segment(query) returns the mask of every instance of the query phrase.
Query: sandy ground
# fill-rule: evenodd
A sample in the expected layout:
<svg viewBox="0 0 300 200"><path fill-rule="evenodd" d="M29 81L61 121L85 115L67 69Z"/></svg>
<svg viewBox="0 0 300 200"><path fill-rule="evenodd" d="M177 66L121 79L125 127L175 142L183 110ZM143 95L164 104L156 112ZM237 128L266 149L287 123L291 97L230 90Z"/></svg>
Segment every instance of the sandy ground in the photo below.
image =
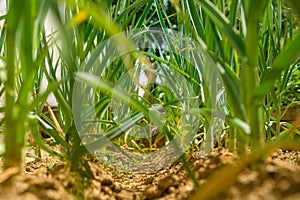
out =
<svg viewBox="0 0 300 200"><path fill-rule="evenodd" d="M131 174L117 171L98 162L90 162L89 165L92 175L89 179L80 177L73 172L70 172L68 164L64 163L44 152L41 161L27 156L23 175L11 178L14 173L13 168L1 173L0 178L1 182L0 193L0 199L26 199L30 200L39 199L105 199L136 199L134 200L143 199L187 199L198 190L191 178L188 177L185 169L182 163L178 161L155 173L135 173ZM211 195L211 199L291 199L300 199L300 152L296 151L288 151L278 150L264 162L260 163L253 170L253 167L247 167L238 174L235 182L224 190L214 189L221 192L215 196ZM228 152L226 149L217 149L207 155L195 149L191 155L187 156L189 163L200 186L205 185L208 178L220 168L226 166L233 165L236 158L236 154ZM32 149L28 148L26 153L33 153Z"/></svg>

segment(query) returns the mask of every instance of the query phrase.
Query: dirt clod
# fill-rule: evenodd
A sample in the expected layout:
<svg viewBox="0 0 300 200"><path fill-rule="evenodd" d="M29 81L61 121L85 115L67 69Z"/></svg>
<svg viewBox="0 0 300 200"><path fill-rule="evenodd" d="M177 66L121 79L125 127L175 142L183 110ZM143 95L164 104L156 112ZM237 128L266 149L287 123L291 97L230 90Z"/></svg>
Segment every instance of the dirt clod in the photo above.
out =
<svg viewBox="0 0 300 200"><path fill-rule="evenodd" d="M158 186L159 189L163 191L164 191L168 188L172 186L175 187L179 185L180 178L176 175L174 174L170 174L172 175L169 175L163 179L159 181Z"/></svg>
<svg viewBox="0 0 300 200"><path fill-rule="evenodd" d="M133 199L133 194L132 193L125 190L120 190L122 191L116 194L116 199L119 200L129 200Z"/></svg>
<svg viewBox="0 0 300 200"><path fill-rule="evenodd" d="M147 199L152 199L160 197L162 193L161 190L159 190L158 186L154 185L155 186L149 186L151 187L147 188L143 194L143 196Z"/></svg>

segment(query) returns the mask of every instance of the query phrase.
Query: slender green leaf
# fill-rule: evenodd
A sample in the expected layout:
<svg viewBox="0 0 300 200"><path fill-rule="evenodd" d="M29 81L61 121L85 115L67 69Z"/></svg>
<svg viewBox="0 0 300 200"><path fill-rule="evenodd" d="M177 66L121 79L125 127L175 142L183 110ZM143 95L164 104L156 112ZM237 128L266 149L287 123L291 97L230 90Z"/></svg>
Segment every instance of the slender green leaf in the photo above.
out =
<svg viewBox="0 0 300 200"><path fill-rule="evenodd" d="M281 73L286 69L290 67L291 63L294 62L297 57L299 57L300 49L299 50L300 42L300 35L296 35L298 36L295 36L294 40L289 43L280 53L275 59L272 65L272 68L267 72L269 76L266 76L264 80L262 80L260 87L255 91L254 96L256 98L260 98L264 97L267 92L269 91L272 86L274 86L275 81L280 78Z"/></svg>
<svg viewBox="0 0 300 200"><path fill-rule="evenodd" d="M143 113L146 117L147 116L149 115L148 110L149 109L135 99L130 98L130 95L125 93L124 91L116 90L118 89L111 87L113 86L97 77L84 72L77 72L76 76L76 80L81 81L89 86L94 88L98 88L102 90L110 93L114 93L117 97L121 99L125 102L127 102L139 111Z"/></svg>
<svg viewBox="0 0 300 200"><path fill-rule="evenodd" d="M207 13L210 18L216 25L226 36L231 43L234 48L236 48L236 49L241 56L244 57L246 56L245 47L245 45L243 41L237 34L230 24L230 22L223 13L222 13L217 9L215 5L214 5L209 1L203 0L199 0L200 5L201 5L203 10Z"/></svg>
<svg viewBox="0 0 300 200"><path fill-rule="evenodd" d="M189 13L194 27L199 37L204 41L205 41L205 37L203 23L202 24L201 19L198 12L196 8L195 2L193 0L189 0L187 1L188 9Z"/></svg>

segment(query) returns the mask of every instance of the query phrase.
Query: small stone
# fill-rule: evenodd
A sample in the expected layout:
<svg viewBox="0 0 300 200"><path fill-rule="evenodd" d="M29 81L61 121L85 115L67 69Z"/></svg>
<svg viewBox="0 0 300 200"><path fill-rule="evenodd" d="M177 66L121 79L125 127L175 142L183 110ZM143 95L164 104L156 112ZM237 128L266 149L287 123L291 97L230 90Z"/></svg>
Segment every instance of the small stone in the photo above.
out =
<svg viewBox="0 0 300 200"><path fill-rule="evenodd" d="M101 182L103 186L104 185L109 186L113 184L113 180L109 177L105 177Z"/></svg>
<svg viewBox="0 0 300 200"><path fill-rule="evenodd" d="M169 194L174 193L176 189L174 189L176 188L172 186L168 188L168 192Z"/></svg>
<svg viewBox="0 0 300 200"><path fill-rule="evenodd" d="M133 194L132 193L125 190L120 190L122 191L116 194L116 199L119 200L129 200L133 199Z"/></svg>
<svg viewBox="0 0 300 200"><path fill-rule="evenodd" d="M190 180L189 180L186 182L185 189L188 193L189 192L193 191L194 187L194 182Z"/></svg>
<svg viewBox="0 0 300 200"><path fill-rule="evenodd" d="M119 193L122 189L121 185L118 183L114 183L112 190L117 193Z"/></svg>
<svg viewBox="0 0 300 200"><path fill-rule="evenodd" d="M161 197L162 193L156 185L152 186L151 186L146 189L143 194L143 196L147 199L152 199L156 198Z"/></svg>
<svg viewBox="0 0 300 200"><path fill-rule="evenodd" d="M154 178L152 177L150 177L145 180L145 184L151 184L153 182Z"/></svg>
<svg viewBox="0 0 300 200"><path fill-rule="evenodd" d="M178 186L180 182L180 178L177 175L173 174L171 175L170 175L166 177L159 181L158 186L160 189L164 191L165 190L171 186L175 186L174 187Z"/></svg>
<svg viewBox="0 0 300 200"><path fill-rule="evenodd" d="M202 166L203 168L203 165L201 161L199 160L197 160L193 165L193 167L195 171L201 168Z"/></svg>
<svg viewBox="0 0 300 200"><path fill-rule="evenodd" d="M112 193L111 189L109 188L111 187L105 186L102 188L102 191L106 194L111 195Z"/></svg>

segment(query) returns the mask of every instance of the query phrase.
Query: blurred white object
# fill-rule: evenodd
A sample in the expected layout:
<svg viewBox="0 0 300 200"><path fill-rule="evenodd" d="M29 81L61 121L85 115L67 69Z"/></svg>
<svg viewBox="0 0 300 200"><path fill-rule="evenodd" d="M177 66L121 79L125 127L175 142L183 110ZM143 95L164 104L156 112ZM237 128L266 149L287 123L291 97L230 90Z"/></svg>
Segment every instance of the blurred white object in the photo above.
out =
<svg viewBox="0 0 300 200"><path fill-rule="evenodd" d="M52 37L55 39L57 34L58 26L51 11L48 11L45 21L44 25L46 33L47 36ZM6 14L6 0L0 0L0 16ZM57 102L53 94L51 93L48 98L47 101L48 102L50 106L57 106ZM54 55L53 56L53 64L55 64L58 58L58 51L54 44L50 44L50 47L53 48ZM46 90L48 83L46 79L47 78L43 78L41 85L41 91L43 92ZM4 63L0 62L0 79L1 77L3 82L3 78L1 75L2 70L5 66L4 67ZM4 94L0 99L0 106L1 108L4 104ZM0 20L0 30L3 28L4 20ZM60 67L59 69L56 73L57 77L60 78ZM59 44L59 41L56 41L56 45ZM50 66L46 66L48 71L49 67ZM0 112L0 118L2 118L1 114Z"/></svg>

